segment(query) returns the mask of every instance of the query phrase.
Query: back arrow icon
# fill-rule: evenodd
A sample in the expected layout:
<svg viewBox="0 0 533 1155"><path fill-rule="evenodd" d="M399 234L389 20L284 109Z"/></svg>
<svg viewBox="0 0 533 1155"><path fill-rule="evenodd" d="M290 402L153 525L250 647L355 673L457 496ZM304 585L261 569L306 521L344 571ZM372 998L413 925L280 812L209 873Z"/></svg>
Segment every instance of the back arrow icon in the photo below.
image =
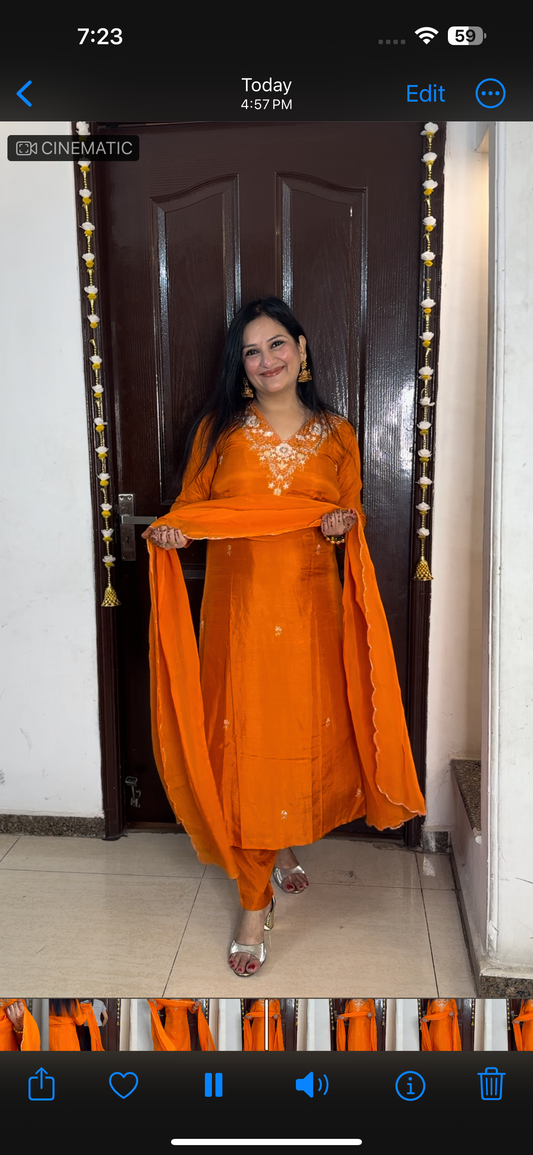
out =
<svg viewBox="0 0 533 1155"><path fill-rule="evenodd" d="M27 106L32 107L31 103L23 94L26 89L33 83L29 81L19 89L16 94Z"/></svg>

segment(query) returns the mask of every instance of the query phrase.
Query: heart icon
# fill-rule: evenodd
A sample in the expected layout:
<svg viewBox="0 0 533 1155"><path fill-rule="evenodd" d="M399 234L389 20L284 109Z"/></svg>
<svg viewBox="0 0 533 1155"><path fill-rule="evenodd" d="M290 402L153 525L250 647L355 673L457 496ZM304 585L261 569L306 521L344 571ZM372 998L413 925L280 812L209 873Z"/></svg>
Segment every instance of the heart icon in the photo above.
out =
<svg viewBox="0 0 533 1155"><path fill-rule="evenodd" d="M121 1098L125 1099L134 1092L138 1085L138 1076L133 1072L128 1072L124 1073L116 1071L111 1074L109 1078L109 1084L114 1093ZM130 1089L119 1089L115 1086L113 1081L115 1081L130 1079L134 1080L133 1085L128 1088ZM122 1083L122 1087L125 1088L126 1084Z"/></svg>

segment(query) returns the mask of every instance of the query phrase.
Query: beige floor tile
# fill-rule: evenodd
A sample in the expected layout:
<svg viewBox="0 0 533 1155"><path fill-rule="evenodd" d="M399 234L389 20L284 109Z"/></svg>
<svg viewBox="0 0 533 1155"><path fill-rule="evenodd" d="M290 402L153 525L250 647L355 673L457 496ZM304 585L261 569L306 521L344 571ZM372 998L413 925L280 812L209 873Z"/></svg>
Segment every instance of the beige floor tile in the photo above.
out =
<svg viewBox="0 0 533 1155"><path fill-rule="evenodd" d="M334 839L323 839L311 845L292 847L299 861L306 871L311 885L318 884L406 887L420 889L420 881L416 861L416 853L387 843L380 844ZM207 866L205 878L225 878L224 872L215 866Z"/></svg>
<svg viewBox="0 0 533 1155"><path fill-rule="evenodd" d="M2 833L0 836L0 862L12 848L21 836L18 834L12 834Z"/></svg>
<svg viewBox="0 0 533 1155"><path fill-rule="evenodd" d="M334 839L324 839L309 846L293 848L297 858L308 874L310 883L325 884L420 888L420 882L417 870L415 852L387 843L372 843Z"/></svg>
<svg viewBox="0 0 533 1155"><path fill-rule="evenodd" d="M421 893L414 888L317 885L302 897L280 896L277 904L275 930L266 939L268 958L263 969L246 986L227 966L228 948L238 916L238 907L234 885L206 877L201 884L165 994L169 997L179 997L183 991L207 992L213 997L241 997L252 987L253 996L288 997L327 997L367 995L397 997L416 996L421 989L437 991Z"/></svg>
<svg viewBox="0 0 533 1155"><path fill-rule="evenodd" d="M422 852L416 854L421 884L423 890L431 889L435 890L455 890L454 882L449 856L445 854L429 854Z"/></svg>
<svg viewBox="0 0 533 1155"><path fill-rule="evenodd" d="M75 872L149 877L156 876L202 878L205 868L199 861L187 835L138 832L131 832L128 836L109 842L99 839L68 837L46 837L22 835L0 862L0 869L42 871Z"/></svg>
<svg viewBox="0 0 533 1155"><path fill-rule="evenodd" d="M476 994L475 986L465 942L459 910L454 892L442 890L428 890L423 892L439 996L446 997L470 997Z"/></svg>
<svg viewBox="0 0 533 1155"><path fill-rule="evenodd" d="M0 990L23 989L34 997L77 992L96 992L109 997L141 997L147 994L162 995L197 892L198 880L187 878L172 880L165 877L143 879L104 875L33 872L4 871L0 872L0 904L2 911L2 934L0 950Z"/></svg>

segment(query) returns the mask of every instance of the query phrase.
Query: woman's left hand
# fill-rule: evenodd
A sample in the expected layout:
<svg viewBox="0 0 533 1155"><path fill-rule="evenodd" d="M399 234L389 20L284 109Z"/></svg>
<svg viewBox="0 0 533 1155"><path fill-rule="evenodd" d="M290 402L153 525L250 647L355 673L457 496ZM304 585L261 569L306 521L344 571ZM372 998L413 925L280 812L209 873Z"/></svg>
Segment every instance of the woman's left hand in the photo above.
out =
<svg viewBox="0 0 533 1155"><path fill-rule="evenodd" d="M342 536L354 526L357 520L357 514L355 510L349 509L337 510L323 516L321 523L321 531L325 537L336 536Z"/></svg>

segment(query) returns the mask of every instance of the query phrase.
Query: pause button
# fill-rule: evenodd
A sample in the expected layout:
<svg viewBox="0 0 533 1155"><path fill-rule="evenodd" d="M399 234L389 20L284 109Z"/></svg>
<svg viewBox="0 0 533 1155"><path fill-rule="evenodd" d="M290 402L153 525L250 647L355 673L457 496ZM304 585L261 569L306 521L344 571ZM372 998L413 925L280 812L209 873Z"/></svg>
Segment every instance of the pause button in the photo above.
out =
<svg viewBox="0 0 533 1155"><path fill-rule="evenodd" d="M205 1097L213 1097L213 1074L205 1072L205 1078L204 1091ZM215 1075L215 1092L214 1090L215 1097L223 1097L223 1076L221 1072L217 1072Z"/></svg>

